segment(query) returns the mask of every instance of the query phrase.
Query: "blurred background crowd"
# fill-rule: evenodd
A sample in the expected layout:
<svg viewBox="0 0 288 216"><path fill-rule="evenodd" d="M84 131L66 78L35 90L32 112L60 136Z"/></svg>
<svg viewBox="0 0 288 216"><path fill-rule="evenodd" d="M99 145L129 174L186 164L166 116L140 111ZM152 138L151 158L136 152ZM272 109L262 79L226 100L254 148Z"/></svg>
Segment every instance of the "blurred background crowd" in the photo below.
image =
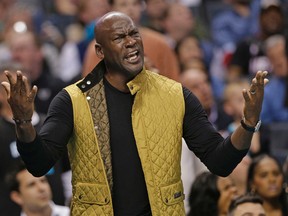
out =
<svg viewBox="0 0 288 216"><path fill-rule="evenodd" d="M101 16L110 11L119 11L128 14L138 26L144 43L145 68L180 82L196 95L207 113L209 119L224 137L228 135L241 123L243 104L242 89L249 87L251 79L258 70L268 70L270 82L266 86L261 116L262 124L260 131L254 134L250 151L229 177L222 178L209 173L206 168L187 148L183 139L182 176L186 195L185 204L187 215L226 215L230 202L235 196L247 192L257 193L264 201L263 205L268 215L288 215L286 198L288 177L288 48L287 38L288 28L288 0L143 0L0 0L0 81L6 80L3 70L21 70L26 75L33 85L37 85L39 90L35 102L35 112L31 122L39 129L46 117L49 105L54 96L64 87L76 81L90 72L99 61L94 50L94 27ZM14 125L4 89L0 88L0 215L19 215L24 204L10 199L11 188L7 186L5 179L13 164L17 162L19 157L16 146ZM52 201L57 205L68 206L71 195L70 170L68 158L66 154L46 175L53 195Z"/></svg>

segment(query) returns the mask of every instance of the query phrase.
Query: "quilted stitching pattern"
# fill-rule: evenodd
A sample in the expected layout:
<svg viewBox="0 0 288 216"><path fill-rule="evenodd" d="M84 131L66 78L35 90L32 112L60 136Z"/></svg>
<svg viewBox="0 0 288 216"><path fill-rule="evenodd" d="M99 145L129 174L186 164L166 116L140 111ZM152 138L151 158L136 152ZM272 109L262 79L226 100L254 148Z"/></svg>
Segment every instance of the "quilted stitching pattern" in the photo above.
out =
<svg viewBox="0 0 288 216"><path fill-rule="evenodd" d="M184 114L184 100L181 85L173 81L160 76L144 72L142 76L138 76L133 80L131 86L136 85L131 89L139 89L135 98L133 110L133 125L137 146L143 166L151 207L153 211L153 215L185 215L183 205L182 199L180 199L173 205L167 205L162 202L160 187L170 185L180 181L180 165L181 147L182 125ZM146 82L141 81L146 79ZM172 194L174 191L170 191Z"/></svg>
<svg viewBox="0 0 288 216"><path fill-rule="evenodd" d="M97 135L99 147L104 164L107 177L109 184L111 192L113 187L112 166L112 162L111 155L109 129L110 129L109 125L109 121L107 113L107 108L104 89L103 80L101 80L100 83L87 92L87 96L91 98L93 98L93 100L89 100L89 104L92 115L95 131Z"/></svg>
<svg viewBox="0 0 288 216"><path fill-rule="evenodd" d="M69 93L72 99L74 118L74 134L69 143L68 148L72 171L72 178L73 194L75 195L80 193L79 197L73 195L72 202L71 214L76 216L81 215L113 215L111 197L109 192L108 183L105 176L105 172L103 162L100 155L100 151L98 147L98 141L94 129L94 125L86 98L86 96L74 85L66 89ZM80 182L88 184L97 184L102 185L107 189L92 189L88 187L80 189L77 186ZM97 205L94 196L97 196L97 201L109 198L109 203L106 205ZM84 202L80 200L84 198ZM80 194L82 198L79 199Z"/></svg>

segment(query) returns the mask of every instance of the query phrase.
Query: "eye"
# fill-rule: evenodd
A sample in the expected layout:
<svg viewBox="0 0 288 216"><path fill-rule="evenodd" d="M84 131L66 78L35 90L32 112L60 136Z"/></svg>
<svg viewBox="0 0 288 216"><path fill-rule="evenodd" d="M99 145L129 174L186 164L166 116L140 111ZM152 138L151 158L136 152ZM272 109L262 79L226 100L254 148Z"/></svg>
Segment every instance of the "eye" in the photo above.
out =
<svg viewBox="0 0 288 216"><path fill-rule="evenodd" d="M132 34L133 37L136 38L140 37L140 33L138 31L134 31Z"/></svg>
<svg viewBox="0 0 288 216"><path fill-rule="evenodd" d="M120 43L122 41L123 37L118 36L113 39L113 41L117 43Z"/></svg>

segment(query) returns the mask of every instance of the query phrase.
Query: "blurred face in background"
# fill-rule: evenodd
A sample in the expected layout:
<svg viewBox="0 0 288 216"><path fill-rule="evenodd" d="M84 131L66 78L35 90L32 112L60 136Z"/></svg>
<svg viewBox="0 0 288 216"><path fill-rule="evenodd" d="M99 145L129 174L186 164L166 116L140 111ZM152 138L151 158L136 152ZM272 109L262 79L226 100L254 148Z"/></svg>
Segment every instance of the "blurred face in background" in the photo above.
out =
<svg viewBox="0 0 288 216"><path fill-rule="evenodd" d="M245 102L242 92L243 89L249 89L249 84L250 83L242 81L244 82L239 82L231 83L227 85L224 91L224 109L228 115L233 116L233 117L235 121L241 120L243 116L243 110Z"/></svg>
<svg viewBox="0 0 288 216"><path fill-rule="evenodd" d="M284 17L281 11L281 8L280 8L276 6L271 6L263 11L263 9L260 15L260 23L261 29L265 35L270 35L279 33L283 32L284 26Z"/></svg>
<svg viewBox="0 0 288 216"><path fill-rule="evenodd" d="M11 32L8 42L12 57L13 61L17 62L17 63L21 64L21 66L27 73L27 74L32 81L36 80L40 75L42 71L43 56L40 45L36 43L36 39L33 34L34 33L29 32L19 33Z"/></svg>
<svg viewBox="0 0 288 216"><path fill-rule="evenodd" d="M282 38L281 40L281 36L272 36L272 37L267 40L273 40L273 38L277 40L266 49L266 54L272 66L273 70L273 74L274 74L279 77L286 77L288 73L288 70L287 63L288 65L287 58L285 51L285 40Z"/></svg>
<svg viewBox="0 0 288 216"><path fill-rule="evenodd" d="M181 65L187 65L192 61L195 59L203 59L203 52L200 46L198 39L193 36L188 36L182 40L178 46L177 51L179 61Z"/></svg>
<svg viewBox="0 0 288 216"><path fill-rule="evenodd" d="M149 17L157 19L159 19L163 18L163 16L168 7L168 1L166 0L147 0L146 3L146 11Z"/></svg>
<svg viewBox="0 0 288 216"><path fill-rule="evenodd" d="M239 204L234 211L233 216L266 216L266 215L265 211L263 207L260 203L247 202L245 203Z"/></svg>
<svg viewBox="0 0 288 216"><path fill-rule="evenodd" d="M140 21L140 20L142 9L141 1L139 0L114 0L114 2L111 9L113 10L111 11L116 11L121 12L129 16L133 21L136 25L138 25Z"/></svg>
<svg viewBox="0 0 288 216"><path fill-rule="evenodd" d="M181 83L187 88L195 94L195 95L199 100L203 107L205 111L210 110L210 109L214 103L214 102L211 85L205 72L198 69L188 69L181 74Z"/></svg>
<svg viewBox="0 0 288 216"><path fill-rule="evenodd" d="M266 199L270 200L273 199L278 199L282 192L282 187L284 182L284 178L281 170L279 166L275 160L274 159L269 157L264 157L258 164L255 168L254 175L254 176L251 183L251 189L255 191L260 196L265 200Z"/></svg>
<svg viewBox="0 0 288 216"><path fill-rule="evenodd" d="M110 8L110 7L107 0L82 0L80 1L79 2L79 16L80 18L83 22L88 24L89 23L96 20L98 18L99 18L108 12L109 12Z"/></svg>
<svg viewBox="0 0 288 216"><path fill-rule="evenodd" d="M40 211L42 211L47 208L50 208L49 204L52 198L52 194L49 183L48 182L46 177L45 176L39 177L35 177L26 170L22 170L22 171L18 173L16 177L19 183L19 192L13 191L11 197L14 201L22 207L24 211L27 210L35 212Z"/></svg>

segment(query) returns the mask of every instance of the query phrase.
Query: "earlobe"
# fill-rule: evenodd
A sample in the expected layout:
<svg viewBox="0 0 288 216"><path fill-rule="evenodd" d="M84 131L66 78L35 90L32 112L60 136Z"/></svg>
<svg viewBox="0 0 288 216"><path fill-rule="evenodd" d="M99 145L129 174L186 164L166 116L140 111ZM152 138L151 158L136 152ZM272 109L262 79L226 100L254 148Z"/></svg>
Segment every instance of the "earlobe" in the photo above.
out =
<svg viewBox="0 0 288 216"><path fill-rule="evenodd" d="M21 206L22 204L22 200L20 196L19 192L15 191L12 191L10 194L10 196L11 200L15 202L16 203Z"/></svg>
<svg viewBox="0 0 288 216"><path fill-rule="evenodd" d="M101 59L105 58L104 57L104 54L102 48L100 44L96 43L95 45L95 49L97 57Z"/></svg>

